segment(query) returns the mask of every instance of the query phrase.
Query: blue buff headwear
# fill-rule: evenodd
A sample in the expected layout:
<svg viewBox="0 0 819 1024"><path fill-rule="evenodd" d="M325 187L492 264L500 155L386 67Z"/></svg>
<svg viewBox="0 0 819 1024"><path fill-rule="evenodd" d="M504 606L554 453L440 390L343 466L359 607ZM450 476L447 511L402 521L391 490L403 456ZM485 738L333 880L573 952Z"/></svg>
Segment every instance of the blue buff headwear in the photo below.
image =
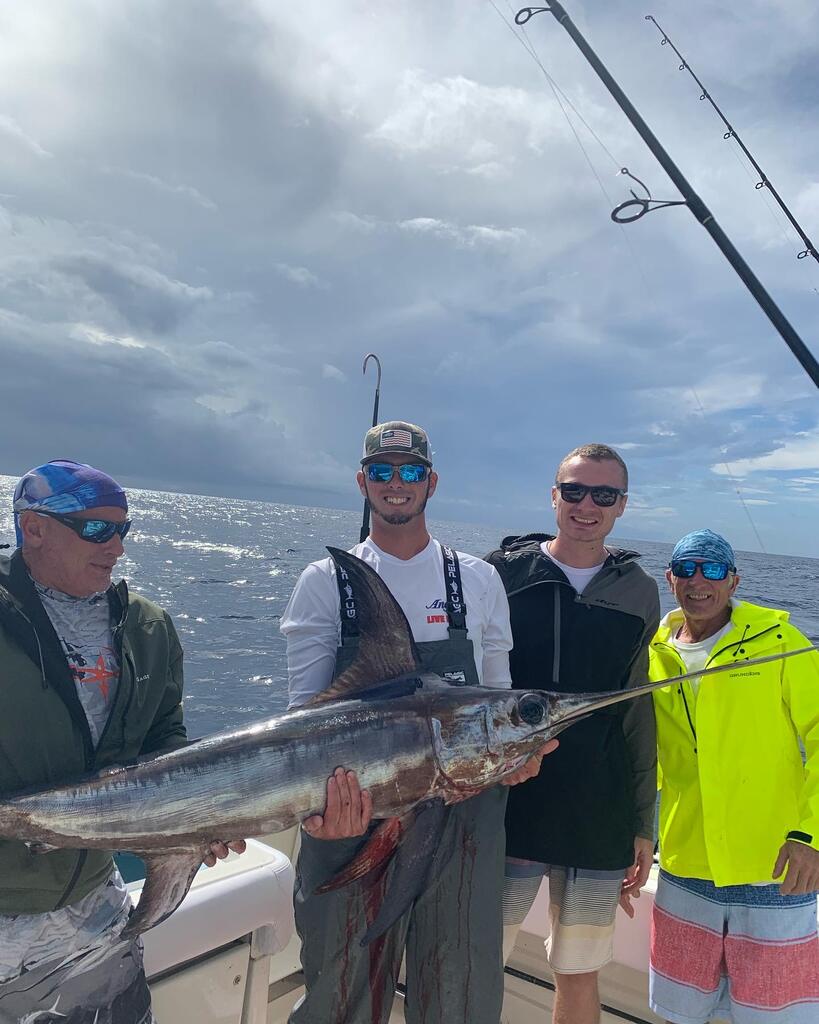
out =
<svg viewBox="0 0 819 1024"><path fill-rule="evenodd" d="M734 552L728 541L720 535L708 529L701 529L689 533L679 540L672 552L671 560L696 559L719 562L727 564L734 570L736 566Z"/></svg>
<svg viewBox="0 0 819 1024"><path fill-rule="evenodd" d="M128 506L125 492L113 478L92 466L67 460L55 460L30 470L21 478L15 488L13 496L13 508L15 515L15 527L18 546L22 544L22 534L19 524L19 514L28 510L43 510L66 514L101 507L117 507L127 511Z"/></svg>

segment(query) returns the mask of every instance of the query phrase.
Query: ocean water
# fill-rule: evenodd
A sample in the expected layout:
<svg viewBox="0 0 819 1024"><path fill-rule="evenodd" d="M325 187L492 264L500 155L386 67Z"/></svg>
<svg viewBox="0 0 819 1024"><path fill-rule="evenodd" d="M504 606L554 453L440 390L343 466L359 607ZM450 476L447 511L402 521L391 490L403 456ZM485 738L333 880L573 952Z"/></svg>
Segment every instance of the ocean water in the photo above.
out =
<svg viewBox="0 0 819 1024"><path fill-rule="evenodd" d="M173 617L185 649L186 719L191 738L274 715L286 706L286 654L278 623L298 575L309 562L326 555L325 544L346 548L358 541L361 513L271 503L133 489L128 494L134 523L115 577L124 576L131 587L163 605ZM819 641L819 560L753 553L738 555L741 573L740 597L790 611L794 623L814 641ZM430 520L433 534L465 551L482 554L498 545L503 531L493 527ZM664 612L673 606L663 574L672 545L612 538L614 543L641 551L643 567L658 580ZM14 479L0 475L0 542L14 543L13 520L10 511ZM548 519L532 525L531 530L548 529Z"/></svg>

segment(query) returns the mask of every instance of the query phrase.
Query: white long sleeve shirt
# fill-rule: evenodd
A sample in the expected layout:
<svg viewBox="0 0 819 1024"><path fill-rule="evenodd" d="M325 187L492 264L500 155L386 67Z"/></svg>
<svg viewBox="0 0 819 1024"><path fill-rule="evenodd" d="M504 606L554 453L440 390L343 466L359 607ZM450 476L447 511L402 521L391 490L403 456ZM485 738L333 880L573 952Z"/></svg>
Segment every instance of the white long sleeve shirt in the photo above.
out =
<svg viewBox="0 0 819 1024"><path fill-rule="evenodd" d="M333 677L341 626L338 591L334 563L328 558L309 564L298 581L279 625L287 643L290 707L298 706L328 687ZM446 597L441 544L432 538L423 551L406 561L383 552L370 538L351 549L352 553L368 563L381 577L406 615L416 643L447 639ZM477 671L483 685L494 687L511 687L508 653L513 646L507 598L497 571L483 560L458 551L468 634L473 643Z"/></svg>

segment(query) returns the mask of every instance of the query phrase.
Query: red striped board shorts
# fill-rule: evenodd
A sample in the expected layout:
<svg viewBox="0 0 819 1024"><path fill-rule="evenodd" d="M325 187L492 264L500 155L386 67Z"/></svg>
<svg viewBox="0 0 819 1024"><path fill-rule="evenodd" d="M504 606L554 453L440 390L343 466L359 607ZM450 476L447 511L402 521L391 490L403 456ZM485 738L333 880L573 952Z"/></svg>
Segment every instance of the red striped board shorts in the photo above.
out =
<svg viewBox="0 0 819 1024"><path fill-rule="evenodd" d="M678 877L661 870L653 910L650 974L650 1003L652 1011L674 1024L702 1024L714 1018L740 1024L817 1024L819 1020L819 947L816 894L783 897L777 884L716 887L711 881Z"/></svg>

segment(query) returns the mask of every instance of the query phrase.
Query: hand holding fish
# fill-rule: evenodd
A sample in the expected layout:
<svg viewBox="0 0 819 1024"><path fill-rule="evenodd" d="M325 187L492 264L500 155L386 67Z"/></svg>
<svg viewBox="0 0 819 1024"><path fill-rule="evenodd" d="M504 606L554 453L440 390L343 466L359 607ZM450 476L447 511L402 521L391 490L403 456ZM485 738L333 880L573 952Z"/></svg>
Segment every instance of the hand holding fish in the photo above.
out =
<svg viewBox="0 0 819 1024"><path fill-rule="evenodd" d="M780 849L773 871L773 878L779 877L787 867L787 872L780 886L781 895L803 895L819 891L819 851L803 843L788 839Z"/></svg>
<svg viewBox="0 0 819 1024"><path fill-rule="evenodd" d="M361 790L356 773L339 766L327 782L325 811L323 815L314 815L308 818L302 823L302 827L311 837L319 839L338 839L359 836L365 833L372 817L372 799L368 790Z"/></svg>
<svg viewBox="0 0 819 1024"><path fill-rule="evenodd" d="M551 740L541 748L519 768L515 771L501 780L501 784L508 786L513 786L525 781L535 776L539 773L541 766L543 757L556 749L558 745L558 740Z"/></svg>
<svg viewBox="0 0 819 1024"><path fill-rule="evenodd" d="M203 857L203 863L208 867L213 867L218 859L225 859L228 855L230 851L240 855L246 851L246 844L245 840L237 840L225 842L215 840L210 843L210 851Z"/></svg>

